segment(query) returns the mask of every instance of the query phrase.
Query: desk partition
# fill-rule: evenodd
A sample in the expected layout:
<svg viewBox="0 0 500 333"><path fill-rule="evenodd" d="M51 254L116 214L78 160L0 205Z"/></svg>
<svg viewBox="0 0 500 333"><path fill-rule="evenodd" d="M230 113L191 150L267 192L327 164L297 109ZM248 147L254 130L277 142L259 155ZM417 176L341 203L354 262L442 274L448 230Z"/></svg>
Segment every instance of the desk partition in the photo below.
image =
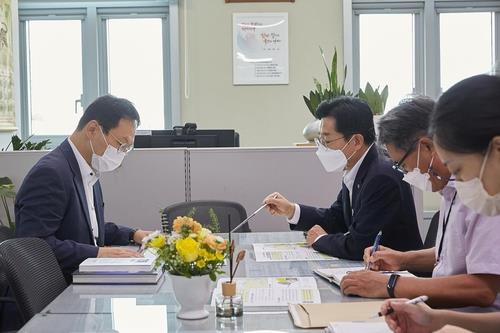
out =
<svg viewBox="0 0 500 333"><path fill-rule="evenodd" d="M133 227L156 229L160 228L160 217L159 210L171 204L191 200L214 199L240 202L246 209L249 214L259 207L265 195L277 190L292 201L320 207L328 207L336 198L341 186L341 173L326 173L315 155L315 148L307 147L288 147L284 148L260 148L152 149L135 149L126 158L122 167L113 172L103 174L101 180L105 201L106 220ZM26 152L0 152L0 177L6 176L10 177L18 189L29 169L47 152L30 151ZM284 218L271 216L264 210L255 217L250 226L253 231L281 231L288 230L288 226ZM422 221L422 195L418 191L415 196L417 211L420 215L419 221ZM427 227L420 224L422 234L425 235ZM4 220L4 212L0 209L0 219Z"/></svg>

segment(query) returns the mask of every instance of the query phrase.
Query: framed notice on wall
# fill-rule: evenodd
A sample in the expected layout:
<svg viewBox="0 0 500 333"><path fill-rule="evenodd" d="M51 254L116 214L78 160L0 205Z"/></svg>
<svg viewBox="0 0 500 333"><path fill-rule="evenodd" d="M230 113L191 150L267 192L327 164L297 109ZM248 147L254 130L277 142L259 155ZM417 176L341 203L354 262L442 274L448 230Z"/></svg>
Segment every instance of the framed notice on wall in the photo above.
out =
<svg viewBox="0 0 500 333"><path fill-rule="evenodd" d="M12 131L16 129L15 124L14 97L13 72L13 53L11 12L10 0L2 0L0 3L0 131Z"/></svg>
<svg viewBox="0 0 500 333"><path fill-rule="evenodd" d="M289 84L288 43L288 13L233 13L233 85L256 85Z"/></svg>

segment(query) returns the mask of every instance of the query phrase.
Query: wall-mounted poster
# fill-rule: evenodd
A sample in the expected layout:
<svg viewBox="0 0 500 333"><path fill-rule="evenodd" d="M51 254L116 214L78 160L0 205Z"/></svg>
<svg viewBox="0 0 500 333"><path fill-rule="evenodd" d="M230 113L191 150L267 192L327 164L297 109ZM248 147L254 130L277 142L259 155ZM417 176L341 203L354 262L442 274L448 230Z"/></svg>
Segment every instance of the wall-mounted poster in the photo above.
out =
<svg viewBox="0 0 500 333"><path fill-rule="evenodd" d="M285 84L289 84L288 41L288 13L233 13L233 85L254 85Z"/></svg>
<svg viewBox="0 0 500 333"><path fill-rule="evenodd" d="M11 17L11 9L10 0L2 0L0 3L0 131L11 131L16 129L14 105L14 94L13 79L14 75L13 70L13 51L12 34L11 30L12 26Z"/></svg>

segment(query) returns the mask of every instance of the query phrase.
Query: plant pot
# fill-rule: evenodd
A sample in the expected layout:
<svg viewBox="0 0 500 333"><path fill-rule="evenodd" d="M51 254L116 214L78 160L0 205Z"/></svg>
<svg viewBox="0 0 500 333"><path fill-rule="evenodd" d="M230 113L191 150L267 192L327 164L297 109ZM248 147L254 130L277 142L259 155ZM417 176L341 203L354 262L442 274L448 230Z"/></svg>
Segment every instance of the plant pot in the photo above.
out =
<svg viewBox="0 0 500 333"><path fill-rule="evenodd" d="M383 115L374 115L373 118L374 127L376 135L378 136L378 126L379 122Z"/></svg>
<svg viewBox="0 0 500 333"><path fill-rule="evenodd" d="M303 130L303 134L304 138L310 142L314 142L314 139L319 137L320 133L320 125L321 121L319 120L315 120L307 124Z"/></svg>
<svg viewBox="0 0 500 333"><path fill-rule="evenodd" d="M205 308L205 304L207 304L211 294L211 281L208 275L198 276L194 276L190 278L170 274L174 292L177 302L180 304L181 308L177 314L177 317L181 319L187 319L191 320L200 319L208 317L209 313Z"/></svg>

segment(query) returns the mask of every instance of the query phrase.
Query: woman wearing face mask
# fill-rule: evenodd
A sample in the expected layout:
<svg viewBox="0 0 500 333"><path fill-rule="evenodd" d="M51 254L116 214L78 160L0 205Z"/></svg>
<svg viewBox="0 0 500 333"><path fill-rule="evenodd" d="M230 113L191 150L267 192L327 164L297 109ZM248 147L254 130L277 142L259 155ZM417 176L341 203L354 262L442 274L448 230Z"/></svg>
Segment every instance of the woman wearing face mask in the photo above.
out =
<svg viewBox="0 0 500 333"><path fill-rule="evenodd" d="M495 260L500 257L500 245L496 236L500 231L500 217L488 217L477 214L471 209L463 205L457 196L454 181L450 180L450 173L437 154L432 140L427 133L434 103L431 99L424 97L415 97L401 103L382 118L379 124L379 142L386 147L389 155L394 162L394 167L405 175L403 179L420 190L439 192L442 197L440 212L440 224L435 247L428 249L404 252L382 247L370 257L371 247L365 249L365 260L373 270L406 270L432 273L432 279L393 276L392 293L398 297L414 298L420 295L428 295L432 305L450 308L462 307L463 311L477 312L494 311L500 309L500 297L496 298L497 292L493 285L500 284L500 266L496 265ZM377 291L388 289L377 272L362 271L349 274L341 284L345 293L369 297L376 295Z"/></svg>
<svg viewBox="0 0 500 333"><path fill-rule="evenodd" d="M456 178L457 195L465 205L479 213L490 216L500 216L500 77L480 75L463 80L445 92L439 100L431 120L431 133L433 133L437 153L449 170ZM476 332L497 333L500 328L500 313L482 314L471 314L440 310L434 310L425 305L407 305L401 300L388 300L381 308L383 314L391 307L395 312L385 317L386 321L391 329L398 333L411 332L433 332L447 324L454 325ZM445 327L446 332L462 332L459 328ZM496 259L491 262L498 266L500 261ZM500 287L498 282L494 287L499 291ZM492 247L491 252L499 253Z"/></svg>

